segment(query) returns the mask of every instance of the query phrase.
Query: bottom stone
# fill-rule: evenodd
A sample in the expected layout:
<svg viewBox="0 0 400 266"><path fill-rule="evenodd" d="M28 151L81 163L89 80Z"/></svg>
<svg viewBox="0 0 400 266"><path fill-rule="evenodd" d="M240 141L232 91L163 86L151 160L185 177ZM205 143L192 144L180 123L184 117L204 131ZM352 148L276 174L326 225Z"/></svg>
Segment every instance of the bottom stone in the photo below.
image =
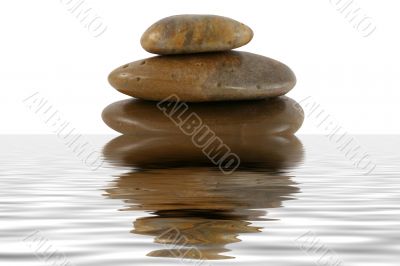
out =
<svg viewBox="0 0 400 266"><path fill-rule="evenodd" d="M295 101L287 97L283 96L275 98L263 100L228 102L191 103L163 101L161 102L155 102L132 99L115 102L104 109L102 116L105 123L111 128L123 134L140 135L184 135L193 136L199 138L203 135L212 134L217 136L228 135L289 135L294 133L301 127L304 117L303 110Z"/></svg>

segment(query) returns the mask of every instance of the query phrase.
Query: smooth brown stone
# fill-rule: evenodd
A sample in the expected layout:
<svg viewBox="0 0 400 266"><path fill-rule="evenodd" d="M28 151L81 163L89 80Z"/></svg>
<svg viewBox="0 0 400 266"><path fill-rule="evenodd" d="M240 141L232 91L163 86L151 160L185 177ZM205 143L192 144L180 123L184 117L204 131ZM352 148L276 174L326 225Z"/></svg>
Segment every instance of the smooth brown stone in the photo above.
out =
<svg viewBox="0 0 400 266"><path fill-rule="evenodd" d="M110 105L103 110L102 117L104 121L108 126L117 131L124 134L139 135L183 135L180 125L185 125L185 119L188 118L186 122L190 121L193 116L189 117L192 113L200 117L202 124L198 126L206 125L218 136L235 134L239 136L244 135L289 135L294 133L301 127L304 117L303 110L295 101L287 97L283 96L275 98L263 100L253 101L194 103L187 104L188 109L178 109L183 103L166 103L160 106L166 110L167 114L172 114L168 111L176 107L178 111L168 117L164 112L157 107L157 102L146 101L134 99L123 100ZM169 117L174 118L179 124L172 121Z"/></svg>
<svg viewBox="0 0 400 266"><path fill-rule="evenodd" d="M291 69L282 63L272 59L259 55L246 52L221 52L213 53L182 55L158 56L133 62L120 67L111 72L108 78L111 85L122 93L138 98L158 101L166 99L175 100L171 95L176 95L180 101L191 102L222 101L240 100L261 99L283 95L289 91L295 86L296 80L295 76Z"/></svg>
<svg viewBox="0 0 400 266"><path fill-rule="evenodd" d="M141 43L142 47L148 52L158 54L180 54L219 51L224 51L240 47L250 42L253 36L252 30L247 26L235 20L225 17L213 15L177 15L164 18L155 23L142 34Z"/></svg>
<svg viewBox="0 0 400 266"><path fill-rule="evenodd" d="M143 169L155 169L165 167L171 168L178 167L216 166L203 152L202 148L194 145L191 139L185 136L179 135L161 136L144 136L122 135L112 140L105 145L103 149L103 154L106 161L117 166L133 167ZM295 167L302 162L304 155L304 150L302 144L296 136L279 136L239 135L231 134L233 135L222 136L223 143L229 147L240 159L240 164L238 169L257 168L272 171L281 171L286 169Z"/></svg>

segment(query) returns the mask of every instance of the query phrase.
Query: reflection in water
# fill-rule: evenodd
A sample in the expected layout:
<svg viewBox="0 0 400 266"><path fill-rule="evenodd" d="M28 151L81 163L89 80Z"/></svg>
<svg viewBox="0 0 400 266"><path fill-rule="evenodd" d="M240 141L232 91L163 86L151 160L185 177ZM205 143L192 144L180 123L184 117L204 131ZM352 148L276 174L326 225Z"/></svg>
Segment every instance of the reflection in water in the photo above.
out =
<svg viewBox="0 0 400 266"><path fill-rule="evenodd" d="M112 140L104 147L103 152L105 157L109 162L118 166L126 166L137 167L142 169L163 168L169 168L173 166L214 166L208 157L205 156L201 149L194 145L189 137L182 135L162 136L136 136L122 135ZM301 143L297 137L291 135L287 136L276 136L228 135L221 138L226 145L240 158L240 168L253 168L258 167L269 170L279 170L296 166L302 160L303 154L303 148Z"/></svg>
<svg viewBox="0 0 400 266"><path fill-rule="evenodd" d="M266 137L226 136L222 139L241 159L240 169L227 176L213 166L200 150L191 144L190 139L180 136L147 137L141 136L120 136L109 142L104 148L104 157L113 164L131 167L131 171L120 176L106 190L106 197L124 200L127 211L143 210L153 214L134 221L132 233L153 236L156 243L164 244L158 250L150 252L148 256L167 257L180 257L198 259L220 259L233 258L222 253L229 251L224 245L240 241L239 234L259 232L261 228L253 226L250 221L262 220L266 213L265 209L280 207L283 201L292 199L299 190L289 176L285 173L285 169L296 166L303 159L303 148L299 140L293 136L272 136Z"/></svg>

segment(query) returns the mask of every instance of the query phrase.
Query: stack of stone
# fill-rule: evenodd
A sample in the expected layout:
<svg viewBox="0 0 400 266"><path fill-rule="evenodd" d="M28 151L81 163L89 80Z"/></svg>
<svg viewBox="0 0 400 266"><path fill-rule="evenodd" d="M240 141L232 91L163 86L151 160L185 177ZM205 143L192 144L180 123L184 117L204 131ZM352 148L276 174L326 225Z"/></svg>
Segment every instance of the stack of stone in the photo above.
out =
<svg viewBox="0 0 400 266"><path fill-rule="evenodd" d="M293 88L296 82L295 76L289 67L277 61L260 55L232 50L250 42L253 36L252 30L244 24L229 18L212 15L179 15L162 19L146 30L141 39L141 45L146 51L161 55L126 64L114 70L109 76L109 83L119 91L135 98L114 103L108 106L103 112L103 119L108 126L117 131L126 135L146 136L153 135L163 136L184 134L192 136L193 142L199 133L222 137L227 135L242 136L291 136L300 128L303 121L303 112L297 103L284 95ZM237 146L238 138L230 143ZM186 103L181 106L176 103Z"/></svg>
<svg viewBox="0 0 400 266"><path fill-rule="evenodd" d="M167 98L172 94L177 95L181 101L190 102L202 102L259 99L283 95L293 88L296 81L294 73L285 65L275 60L247 52L232 52L231 49L237 48L249 43L253 36L252 30L247 26L234 20L224 17L208 15L179 15L162 19L151 26L143 35L141 39L142 46L146 51L163 55L126 64L112 72L109 77L110 84L121 92L137 98L159 101Z"/></svg>
<svg viewBox="0 0 400 266"><path fill-rule="evenodd" d="M133 233L154 236L155 242L172 245L173 249L152 251L147 256L174 257L178 254L183 259L226 259L231 257L222 253L229 251L225 245L239 241L239 234L259 232L259 228L250 225L247 221L266 216L262 209L279 206L283 200L298 190L288 176L284 173L284 169L294 167L303 160L303 145L294 135L303 123L303 113L296 101L284 96L295 84L295 76L287 66L275 60L246 52L235 52L230 50L247 44L252 38L254 32L246 25L225 17L206 15L183 15L164 18L153 25L142 35L141 44L146 51L161 55L120 66L110 74L109 81L117 90L135 98L112 103L103 112L103 119L108 126L123 134L110 141L103 149L104 158L116 166L135 167L135 170L121 175L106 192L107 197L122 199L130 204L129 209L151 212L153 217L145 217L135 220ZM178 242L165 232L175 228L185 240ZM274 170L273 175L259 169ZM218 166L221 171L215 171L210 165ZM224 174L231 174L228 179Z"/></svg>

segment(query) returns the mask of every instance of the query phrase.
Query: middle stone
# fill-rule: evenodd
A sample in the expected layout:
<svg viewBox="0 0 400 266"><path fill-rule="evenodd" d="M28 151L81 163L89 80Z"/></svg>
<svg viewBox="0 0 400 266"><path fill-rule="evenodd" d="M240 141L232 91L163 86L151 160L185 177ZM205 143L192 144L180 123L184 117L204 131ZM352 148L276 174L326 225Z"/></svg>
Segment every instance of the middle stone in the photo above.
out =
<svg viewBox="0 0 400 266"><path fill-rule="evenodd" d="M259 55L246 52L231 52L225 52L181 55L159 56L133 62L120 67L109 74L109 83L119 91L125 94L142 99L159 101L169 97L174 93L180 101L193 102L239 100L261 99L283 95L292 89L297 81L291 69L279 61Z"/></svg>

